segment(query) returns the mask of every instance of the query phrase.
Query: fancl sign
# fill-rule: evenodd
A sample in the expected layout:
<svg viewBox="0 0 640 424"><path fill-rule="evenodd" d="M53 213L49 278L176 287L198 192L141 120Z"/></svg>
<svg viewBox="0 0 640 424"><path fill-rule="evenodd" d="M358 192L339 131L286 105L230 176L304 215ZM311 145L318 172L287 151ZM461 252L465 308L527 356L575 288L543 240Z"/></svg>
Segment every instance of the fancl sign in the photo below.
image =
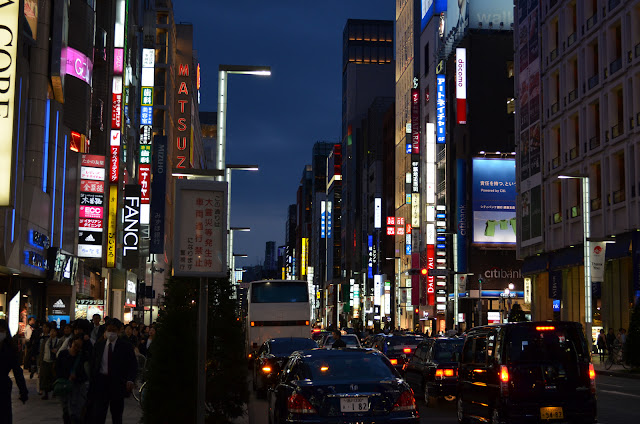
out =
<svg viewBox="0 0 640 424"><path fill-rule="evenodd" d="M15 108L15 95L18 34L18 20L22 13L19 1L6 1L0 4L0 136L0 206L9 206L11 202L11 181L13 151L13 136Z"/></svg>
<svg viewBox="0 0 640 424"><path fill-rule="evenodd" d="M140 199L141 191L139 185L125 185L125 196L123 214L124 214L123 243L123 268L128 269L138 268L139 264L139 256L138 252L140 240Z"/></svg>

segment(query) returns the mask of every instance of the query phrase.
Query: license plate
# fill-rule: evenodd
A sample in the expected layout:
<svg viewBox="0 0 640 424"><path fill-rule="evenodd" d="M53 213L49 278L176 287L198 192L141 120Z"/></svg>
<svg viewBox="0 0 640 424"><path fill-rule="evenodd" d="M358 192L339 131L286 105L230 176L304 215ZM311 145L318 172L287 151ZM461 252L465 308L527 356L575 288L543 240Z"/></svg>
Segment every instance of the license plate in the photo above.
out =
<svg viewBox="0 0 640 424"><path fill-rule="evenodd" d="M341 398L340 401L341 412L364 412L369 410L369 406L368 397L351 397L347 398Z"/></svg>
<svg viewBox="0 0 640 424"><path fill-rule="evenodd" d="M544 407L540 408L540 415L542 420L563 419L564 419L563 411L562 407Z"/></svg>

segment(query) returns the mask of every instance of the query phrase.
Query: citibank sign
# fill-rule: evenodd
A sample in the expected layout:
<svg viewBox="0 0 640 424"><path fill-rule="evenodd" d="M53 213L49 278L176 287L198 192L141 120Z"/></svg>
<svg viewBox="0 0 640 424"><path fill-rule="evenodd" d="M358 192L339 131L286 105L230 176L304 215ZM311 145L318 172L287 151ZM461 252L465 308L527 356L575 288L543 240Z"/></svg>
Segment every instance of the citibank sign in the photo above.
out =
<svg viewBox="0 0 640 424"><path fill-rule="evenodd" d="M20 8L20 2L10 0L0 4L0 125L0 206L9 206L11 202L11 179L13 150L13 136L15 108L15 87L18 35L18 19L22 12Z"/></svg>

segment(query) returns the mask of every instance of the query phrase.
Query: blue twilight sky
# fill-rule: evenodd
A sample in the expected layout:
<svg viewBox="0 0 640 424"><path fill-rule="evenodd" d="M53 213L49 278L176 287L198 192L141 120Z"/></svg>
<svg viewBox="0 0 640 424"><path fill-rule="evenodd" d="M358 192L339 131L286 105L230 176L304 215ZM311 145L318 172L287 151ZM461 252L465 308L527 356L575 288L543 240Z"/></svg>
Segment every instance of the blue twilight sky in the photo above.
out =
<svg viewBox="0 0 640 424"><path fill-rule="evenodd" d="M201 65L201 111L217 111L217 72L219 64L272 66L272 77L231 75L228 84L227 164L259 164L259 172L235 171L232 177L231 226L251 227L250 233L235 233L234 252L247 254L248 258L238 258L235 266L252 265L263 262L266 241L274 240L280 246L284 241L287 206L296 202L296 192L305 164L311 164L312 145L317 141L339 141L341 124L341 97L342 35L347 19L377 19L394 20L396 0L173 0L176 23L187 22L194 24L194 43Z"/></svg>

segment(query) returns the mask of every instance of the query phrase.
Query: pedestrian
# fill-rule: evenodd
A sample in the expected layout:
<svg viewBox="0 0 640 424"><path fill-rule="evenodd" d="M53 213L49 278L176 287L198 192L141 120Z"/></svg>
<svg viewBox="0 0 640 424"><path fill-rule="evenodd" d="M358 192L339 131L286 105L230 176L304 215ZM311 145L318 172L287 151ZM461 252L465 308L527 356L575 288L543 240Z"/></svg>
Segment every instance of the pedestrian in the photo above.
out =
<svg viewBox="0 0 640 424"><path fill-rule="evenodd" d="M625 329L621 327L616 337L617 340L621 346L623 348L626 342L626 331Z"/></svg>
<svg viewBox="0 0 640 424"><path fill-rule="evenodd" d="M56 385L61 384L60 395L60 399L63 410L63 418L64 424L79 424L84 422L84 417L87 394L87 386L88 376L85 368L85 364L89 359L85 354L83 347L85 341L84 336L76 334L72 337L72 341L68 349L60 352L56 360Z"/></svg>
<svg viewBox="0 0 640 424"><path fill-rule="evenodd" d="M607 344L606 337L604 329L600 329L597 340L597 346L600 356L601 363L602 362L604 362L605 356L605 352L607 348Z"/></svg>
<svg viewBox="0 0 640 424"><path fill-rule="evenodd" d="M137 347L138 343L138 338L132 333L134 333L133 326L129 324L124 327L125 329L125 333L124 337L135 347Z"/></svg>
<svg viewBox="0 0 640 424"><path fill-rule="evenodd" d="M141 354L145 356L148 360L151 356L152 354L151 346L153 341L155 337L156 331L154 326L150 326L152 327L149 327L149 331L147 339L141 343L139 349Z"/></svg>
<svg viewBox="0 0 640 424"><path fill-rule="evenodd" d="M332 343L332 348L336 349L337 348L346 348L347 346L345 342L342 338L341 335L341 331L335 328L332 332L334 340L333 345Z"/></svg>
<svg viewBox="0 0 640 424"><path fill-rule="evenodd" d="M49 337L44 346L44 353L39 376L40 378L40 389L44 394L42 398L44 400L49 400L49 393L53 388L53 383L55 379L55 371L54 366L57 354L62 344L62 339L57 334L57 329L54 325L50 330Z"/></svg>
<svg viewBox="0 0 640 424"><path fill-rule="evenodd" d="M49 337L50 331L52 324L48 322L44 322L43 325L42 330L38 344L37 369L39 376L41 375L42 365L44 354L44 347ZM43 394L41 386L41 381L42 380L38 379L38 396Z"/></svg>
<svg viewBox="0 0 640 424"><path fill-rule="evenodd" d="M61 338L62 342L62 343L59 350L60 353L60 351L68 349L72 339L73 335L73 329L71 324L66 324L63 329L63 333Z"/></svg>
<svg viewBox="0 0 640 424"><path fill-rule="evenodd" d="M24 369L29 371L30 375L30 379L32 379L34 374L37 370L37 362L41 330L35 318L30 318L25 334L26 344L26 351Z"/></svg>
<svg viewBox="0 0 640 424"><path fill-rule="evenodd" d="M18 352L10 333L6 319L0 319L0 380L0 419L0 423L12 424L12 418L11 393L12 385L12 381L8 374L12 371L20 394L19 398L24 404L28 399L28 391L22 369L19 364Z"/></svg>
<svg viewBox="0 0 640 424"><path fill-rule="evenodd" d="M92 318L92 323L93 325L91 329L90 336L91 343L94 345L98 341L102 339L104 332L104 326L100 324L101 320L101 316L98 314L94 314Z"/></svg>
<svg viewBox="0 0 640 424"><path fill-rule="evenodd" d="M616 336L613 328L609 328L609 330L606 337L607 345L607 349L610 356L613 349L616 342Z"/></svg>
<svg viewBox="0 0 640 424"><path fill-rule="evenodd" d="M89 401L91 405L91 417L89 421L93 424L105 424L107 412L110 408L113 424L122 424L125 396L132 390L137 371L137 363L132 345L125 338L118 338L118 333L123 324L118 319L112 319L106 324L105 338L95 343L90 376Z"/></svg>

